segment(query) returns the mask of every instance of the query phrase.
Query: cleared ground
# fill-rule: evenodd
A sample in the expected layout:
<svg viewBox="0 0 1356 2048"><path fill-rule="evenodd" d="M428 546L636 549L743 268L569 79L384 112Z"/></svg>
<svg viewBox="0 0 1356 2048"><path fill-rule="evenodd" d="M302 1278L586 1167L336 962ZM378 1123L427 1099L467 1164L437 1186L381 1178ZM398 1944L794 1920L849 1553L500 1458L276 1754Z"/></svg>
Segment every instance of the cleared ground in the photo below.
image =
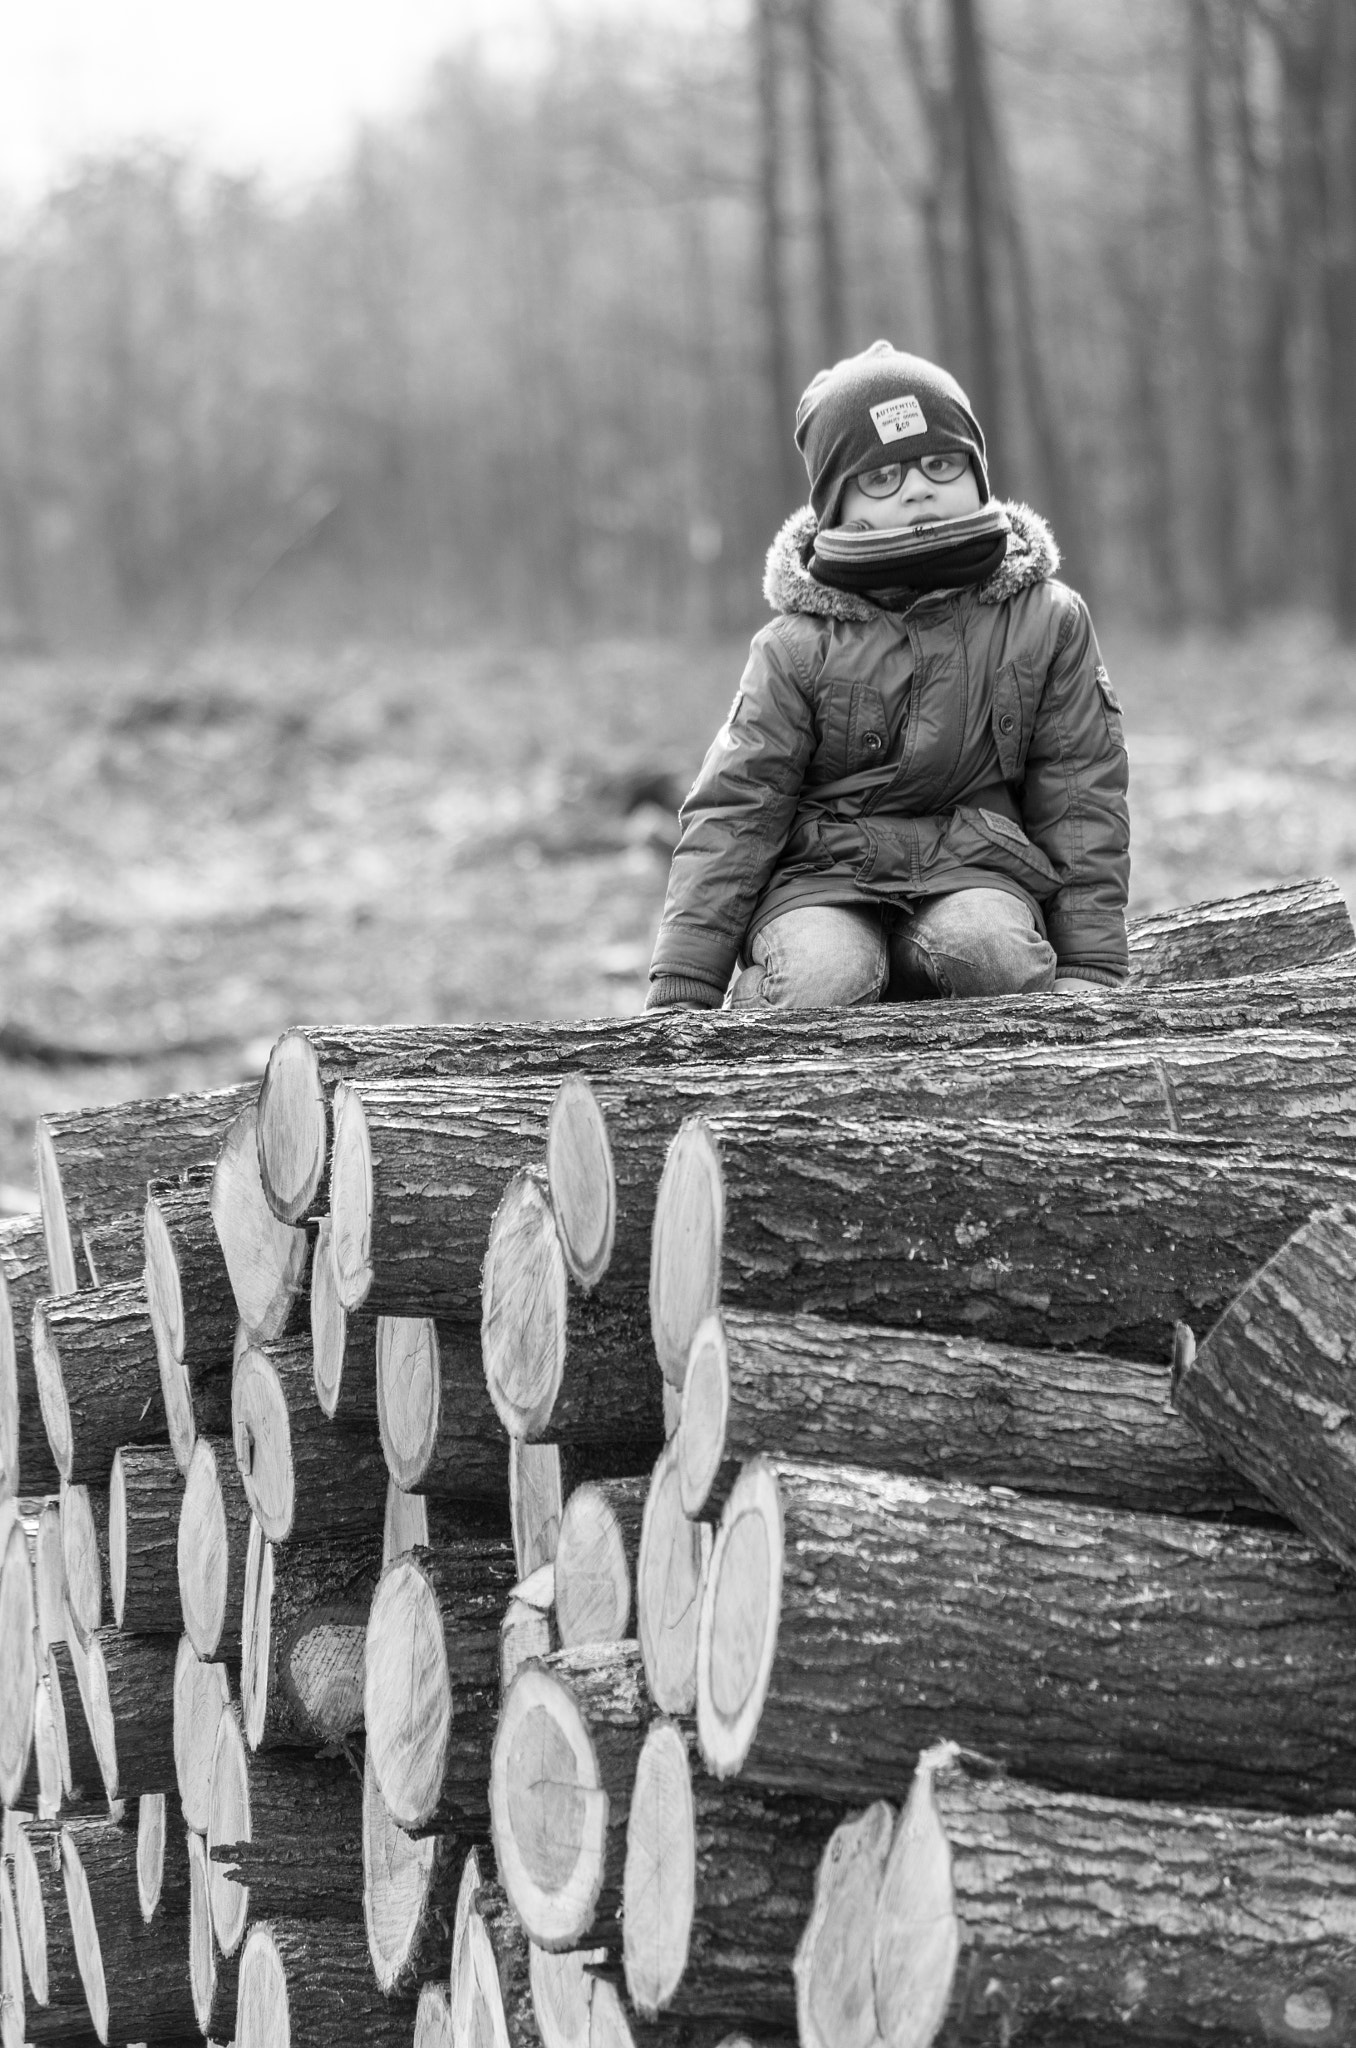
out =
<svg viewBox="0 0 1356 2048"><path fill-rule="evenodd" d="M119 1054L110 1065L0 1059L0 1211L30 1200L32 1118L43 1109L226 1082L258 1069L271 1038L288 1023L618 1014L639 1008L668 865L668 790L685 787L737 686L746 647L653 641L422 651L357 649L331 656L257 647L215 648L180 659L3 663L0 669L0 1019L49 1044ZM1135 911L1312 874L1333 874L1356 902L1356 652L1339 650L1319 623L1289 617L1239 639L1153 640L1122 628L1103 631L1103 651L1126 710L1132 765Z"/></svg>

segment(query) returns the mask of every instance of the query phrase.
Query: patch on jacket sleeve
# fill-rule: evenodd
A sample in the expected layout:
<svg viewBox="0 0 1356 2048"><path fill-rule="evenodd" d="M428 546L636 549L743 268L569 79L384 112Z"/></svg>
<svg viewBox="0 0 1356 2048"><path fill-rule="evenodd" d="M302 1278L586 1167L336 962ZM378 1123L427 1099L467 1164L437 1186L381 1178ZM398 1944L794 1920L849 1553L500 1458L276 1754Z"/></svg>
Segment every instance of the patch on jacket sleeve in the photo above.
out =
<svg viewBox="0 0 1356 2048"><path fill-rule="evenodd" d="M1095 680L1105 703L1110 710L1119 713L1123 710L1111 682L1108 672L1104 664L1098 663L1095 672Z"/></svg>

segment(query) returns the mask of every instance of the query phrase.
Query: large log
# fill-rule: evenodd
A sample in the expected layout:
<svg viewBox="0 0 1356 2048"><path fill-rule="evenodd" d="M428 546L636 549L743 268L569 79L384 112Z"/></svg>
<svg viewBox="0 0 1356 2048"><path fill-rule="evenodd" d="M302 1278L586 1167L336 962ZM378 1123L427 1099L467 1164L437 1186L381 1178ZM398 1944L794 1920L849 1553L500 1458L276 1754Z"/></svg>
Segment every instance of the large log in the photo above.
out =
<svg viewBox="0 0 1356 2048"><path fill-rule="evenodd" d="M372 1604L366 1639L365 1723L368 1751L386 1807L397 1824L415 1835L456 1829L466 1835L484 1831L489 1756L498 1696L498 1626L506 1601L517 1579L510 1539L502 1532L470 1528L455 1545L407 1552L385 1567Z"/></svg>
<svg viewBox="0 0 1356 2048"><path fill-rule="evenodd" d="M53 1642L64 1640L68 1619L68 1605L60 1494L43 1497L37 1511L33 1554L39 1660L46 1660Z"/></svg>
<svg viewBox="0 0 1356 2048"><path fill-rule="evenodd" d="M50 1293L61 1297L80 1288L139 1277L143 1261L137 1228L148 1183L213 1161L230 1123L256 1092L250 1083L206 1094L181 1095L38 1117L35 1142L36 1168L49 1260ZM93 1232L104 1232L101 1243L105 1254L94 1271L85 1240ZM129 1226L122 1234L106 1228L117 1222Z"/></svg>
<svg viewBox="0 0 1356 2048"><path fill-rule="evenodd" d="M507 1506L508 1466L504 1432L487 1391L478 1334L474 1326L440 1325L432 1319L382 1315L376 1320L375 1377L378 1430L388 1469L400 1489L451 1499L481 1500Z"/></svg>
<svg viewBox="0 0 1356 2048"><path fill-rule="evenodd" d="M41 1217L24 1215L0 1222L0 1491L17 1497L22 1490L29 1495L54 1490L59 1480L42 1417L32 1353L32 1320L38 1300L50 1290Z"/></svg>
<svg viewBox="0 0 1356 2048"><path fill-rule="evenodd" d="M221 1718L214 1757L206 1839L213 1926L223 1952L231 1954L238 1945L248 1916L266 1917L284 1910L298 1918L357 1921L363 1914L363 1802L361 1785L348 1759L309 1757L283 1750L250 1755L235 1710L230 1709Z"/></svg>
<svg viewBox="0 0 1356 2048"><path fill-rule="evenodd" d="M254 1103L239 1111L224 1135L215 1160L211 1190L211 1212L241 1322L252 1342L264 1343L284 1337L299 1319L303 1308L309 1248L306 1232L280 1223L266 1202L260 1181Z"/></svg>
<svg viewBox="0 0 1356 2048"><path fill-rule="evenodd" d="M88 1691L87 1658L73 1629L69 1637L50 1643L47 1680L61 1764L63 1810L72 1813L106 1810L102 1770L84 1702Z"/></svg>
<svg viewBox="0 0 1356 2048"><path fill-rule="evenodd" d="M12 1862L13 1894L19 1940L29 1994L17 2039L38 2048L46 2042L92 2042L97 2038L91 2026L62 1884L59 1826L54 1821L28 1821L15 1831Z"/></svg>
<svg viewBox="0 0 1356 2048"><path fill-rule="evenodd" d="M697 1719L704 1759L716 1774L851 1800L887 1794L940 1729L1042 1784L1121 1797L1189 1798L1299 1810L1335 1809L1356 1798L1356 1696L1356 1589L1299 1537L1283 1530L1201 1523L1014 1496L962 1486L759 1457L743 1470L723 1513L699 1622Z"/></svg>
<svg viewBox="0 0 1356 2048"><path fill-rule="evenodd" d="M220 1433L228 1423L231 1368L238 1317L231 1282L211 1211L212 1170L203 1167L174 1182L154 1182L145 1205L143 1220L146 1294L155 1341L169 1440L181 1469L186 1471L198 1430Z"/></svg>
<svg viewBox="0 0 1356 2048"><path fill-rule="evenodd" d="M237 1467L251 1511L271 1542L304 1542L342 1530L381 1528L386 1475L380 1451L364 1431L338 1433L313 1398L310 1338L297 1338L264 1346L246 1343L236 1358L232 1383L232 1430Z"/></svg>
<svg viewBox="0 0 1356 2048"><path fill-rule="evenodd" d="M687 1515L715 1519L743 1462L764 1450L822 1463L844 1463L1091 1501L1148 1512L1205 1515L1269 1512L1269 1503L1173 1411L1169 1365L1081 1352L1035 1351L962 1336L940 1336L800 1315L754 1316L732 1310L703 1319L691 1346L675 1443L681 1500Z"/></svg>
<svg viewBox="0 0 1356 2048"><path fill-rule="evenodd" d="M362 1909L374 1974L384 1993L418 1987L427 1977L447 1969L462 1861L456 1837L449 1835L410 1836L395 1823L384 1803L370 1756L365 1765L362 1794Z"/></svg>
<svg viewBox="0 0 1356 2048"><path fill-rule="evenodd" d="M680 1385L696 1329L705 1316L727 1305L757 1314L795 1309L841 1317L1036 1346L1094 1347L1125 1356L1165 1357L1175 1322L1212 1319L1315 1206L1356 1197L1356 1170L1299 1153L1170 1136L1084 1135L982 1121L966 1125L895 1120L827 1123L798 1111L692 1118L674 1141L656 1209L652 1290L655 1344L665 1375Z"/></svg>
<svg viewBox="0 0 1356 2048"><path fill-rule="evenodd" d="M108 1493L108 1556L113 1618L117 1626L139 1634L162 1633L178 1635L182 1626L178 1561L180 1520L185 1488L173 1451L166 1447L121 1447L114 1456Z"/></svg>
<svg viewBox="0 0 1356 2048"><path fill-rule="evenodd" d="M14 1807L25 1778L33 1735L35 1691L38 1679L34 1577L28 1534L17 1511L6 1516L0 1503L0 1805Z"/></svg>
<svg viewBox="0 0 1356 2048"><path fill-rule="evenodd" d="M213 1932L210 1890L210 1870L205 1843L201 1835L190 1830L187 1837L190 1878L189 1979L197 2023L201 2034L225 2039L234 2029L238 1996L240 1952L228 1957L220 1952Z"/></svg>
<svg viewBox="0 0 1356 2048"><path fill-rule="evenodd" d="M169 2042L186 2036L195 2024L185 1952L188 1932L186 1897L177 1923L146 1928L141 1918L136 1829L110 1822L75 1821L62 1828L61 1840L62 1869L68 1912L89 2014L100 2042Z"/></svg>
<svg viewBox="0 0 1356 2048"><path fill-rule="evenodd" d="M1129 922L1130 983L1134 989L1157 988L1176 982L1220 980L1311 965L1349 953L1356 939L1342 889L1329 878L1315 878L1258 890L1239 896L1178 907Z"/></svg>
<svg viewBox="0 0 1356 2048"><path fill-rule="evenodd" d="M668 1714L692 1714L697 1701L697 1638L701 1599L712 1552L712 1530L685 1515L681 1494L678 1444L671 1440L654 1466L644 1509L636 1575L637 1631L648 1685L658 1707Z"/></svg>
<svg viewBox="0 0 1356 2048"><path fill-rule="evenodd" d="M23 1960L9 1862L6 1858L0 1858L0 2048L24 2048L27 2039Z"/></svg>
<svg viewBox="0 0 1356 2048"><path fill-rule="evenodd" d="M555 1558L555 1614L562 1648L620 1640L635 1633L633 1585L649 1482L647 1478L620 1478L577 1485L566 1501Z"/></svg>
<svg viewBox="0 0 1356 2048"><path fill-rule="evenodd" d="M113 1455L122 1444L164 1443L166 1430L155 1345L143 1281L120 1281L38 1304L33 1323L34 1362L42 1413L53 1458L63 1481L106 1486Z"/></svg>
<svg viewBox="0 0 1356 2048"><path fill-rule="evenodd" d="M108 1487L62 1484L60 1499L60 1523L64 1581L68 1615L83 1638L102 1625L105 1619L105 1602L110 1583L110 1495Z"/></svg>
<svg viewBox="0 0 1356 2048"><path fill-rule="evenodd" d="M445 1984L429 1981L422 1984L419 1991L414 2034L414 2048L457 2048L452 2022L450 1987Z"/></svg>
<svg viewBox="0 0 1356 2048"><path fill-rule="evenodd" d="M627 1448L619 1452L616 1446L539 1444L511 1436L506 1446L510 1521L520 1580L555 1560L565 1500L575 1488L591 1480L613 1476Z"/></svg>
<svg viewBox="0 0 1356 2048"><path fill-rule="evenodd" d="M1352 1307L1356 1277L1356 1207L1323 1211L1307 1221L1243 1287L1198 1348L1185 1338L1178 1348L1174 1396L1178 1407L1202 1438L1346 1569L1356 1568L1356 1426L1352 1398Z"/></svg>
<svg viewBox="0 0 1356 2048"><path fill-rule="evenodd" d="M165 1793L145 1794L137 1800L137 1871L139 1904L143 1923L149 1927L159 1919L181 1922L189 1909L189 1876L186 1841L176 1813L172 1826Z"/></svg>
<svg viewBox="0 0 1356 2048"><path fill-rule="evenodd" d="M219 1723L229 1701L230 1687L226 1665L201 1661L186 1634L179 1641L173 1680L173 1743L176 1781L185 1825L197 1834L204 1834L209 1821L211 1772Z"/></svg>
<svg viewBox="0 0 1356 2048"><path fill-rule="evenodd" d="M627 1813L643 1736L653 1713L634 1641L560 1652L518 1671L503 1700L488 1778L496 1868L512 1905L533 1943L548 1949L580 1948L590 1941L614 1948L618 1942Z"/></svg>
<svg viewBox="0 0 1356 2048"><path fill-rule="evenodd" d="M1156 986L1143 950L1139 959L1140 985L1096 997L1052 1002L1040 996L945 1004L893 1004L816 1014L707 1012L563 1024L557 1022L336 1030L306 1027L284 1033L272 1050L259 1096L258 1133L263 1187L279 1218L293 1224L325 1204L332 1128L332 1097L340 1081L378 1082L487 1075L588 1074L597 1077L625 1067L663 1068L759 1059L782 1061L805 1049L815 1053L915 1051L1034 1043L1095 1043L1132 1036L1282 1028L1349 1029L1356 990L1349 956L1332 947L1329 925L1316 948L1297 948L1331 964L1254 975L1215 985ZM1200 906L1209 938L1204 963L1217 948L1227 906ZM1263 929L1266 922L1264 898L1239 899L1241 928ZM1294 958L1296 949L1289 937L1275 957Z"/></svg>
<svg viewBox="0 0 1356 2048"><path fill-rule="evenodd" d="M241 1957L234 2048L335 2048L336 2043L361 2042L365 2048L408 2048L417 2000L413 1990L391 1997L382 1993L373 1976L362 1927L343 1923L276 1918L257 1922L251 1929Z"/></svg>
<svg viewBox="0 0 1356 2048"><path fill-rule="evenodd" d="M460 1964L464 1987L458 1983L458 1957L453 1954L452 2003L455 2016L460 1998L465 2002L468 2041L494 2044L494 2048L542 2048L533 2006L527 1937L502 1887L491 1880L482 1881L469 1907Z"/></svg>
<svg viewBox="0 0 1356 2048"><path fill-rule="evenodd" d="M343 1739L362 1726L366 1636L372 1599L381 1568L381 1539L375 1531L340 1531L332 1538L275 1550L254 1521L248 1537L242 1610L241 1707L246 1737L251 1749L293 1745L314 1750L319 1744Z"/></svg>
<svg viewBox="0 0 1356 2048"><path fill-rule="evenodd" d="M796 2020L795 1952L812 1909L821 1859L843 1816L835 1805L716 1783L690 1771L687 1740L672 1721L661 1721L648 1731L640 1754L628 1817L623 1892L623 1955L627 1992L641 2014L772 2021L792 2029ZM879 1886L895 1819L882 1801L839 1842L836 1862L856 1864L850 1847L870 1843L869 1863ZM859 1916L874 1909L873 1898L854 1900Z"/></svg>
<svg viewBox="0 0 1356 2048"><path fill-rule="evenodd" d="M378 1414L375 1372L377 1318L346 1310L339 1298L331 1246L332 1220L327 1214L320 1219L312 1255L310 1308L315 1394L324 1413L331 1419L375 1428Z"/></svg>
<svg viewBox="0 0 1356 2048"><path fill-rule="evenodd" d="M1052 1794L969 1767L945 1743L922 1756L887 1868L875 1927L876 1997L883 2035L896 2048L928 2048L931 2042L993 2048L1017 2039L1067 2044L1122 2040L1179 2047L1347 2040L1356 2022L1355 1823L1349 1813L1304 1820Z"/></svg>
<svg viewBox="0 0 1356 2048"><path fill-rule="evenodd" d="M32 1737L24 1778L15 1800L16 1808L45 1820L54 1818L61 1808L63 1793L63 1776L58 1733L49 1690L44 1675L35 1680L32 1714Z"/></svg>
<svg viewBox="0 0 1356 2048"><path fill-rule="evenodd" d="M198 1657L206 1659L222 1656L238 1657L241 1642L246 1556L251 1520L249 1505L236 1483L230 1442L199 1435L194 1445L184 1482L175 1543L175 1575L182 1626Z"/></svg>
<svg viewBox="0 0 1356 2048"><path fill-rule="evenodd" d="M174 1676L178 1644L168 1635L138 1636L105 1627L90 1634L80 1690L107 1797L112 1802L157 1792L174 1780Z"/></svg>

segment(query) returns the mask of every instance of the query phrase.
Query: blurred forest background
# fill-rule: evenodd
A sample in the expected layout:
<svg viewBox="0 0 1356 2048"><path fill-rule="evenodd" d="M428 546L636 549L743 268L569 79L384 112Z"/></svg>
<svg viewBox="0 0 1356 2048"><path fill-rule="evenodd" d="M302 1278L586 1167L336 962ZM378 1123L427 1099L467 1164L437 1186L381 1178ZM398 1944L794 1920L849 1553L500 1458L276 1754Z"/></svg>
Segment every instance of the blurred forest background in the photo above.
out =
<svg viewBox="0 0 1356 2048"><path fill-rule="evenodd" d="M515 69L453 46L406 115L366 125L327 176L290 189L151 142L85 161L0 222L0 1209L31 1200L31 1119L40 1108L236 1079L286 1023L618 1012L639 1009L680 798L737 684L770 534L805 492L790 432L797 393L819 364L885 335L957 369L990 436L994 485L1051 518L1128 709L1136 911L1324 871L1356 890L1356 12L1351 0L723 0L608 15L542 0L543 56Z"/></svg>

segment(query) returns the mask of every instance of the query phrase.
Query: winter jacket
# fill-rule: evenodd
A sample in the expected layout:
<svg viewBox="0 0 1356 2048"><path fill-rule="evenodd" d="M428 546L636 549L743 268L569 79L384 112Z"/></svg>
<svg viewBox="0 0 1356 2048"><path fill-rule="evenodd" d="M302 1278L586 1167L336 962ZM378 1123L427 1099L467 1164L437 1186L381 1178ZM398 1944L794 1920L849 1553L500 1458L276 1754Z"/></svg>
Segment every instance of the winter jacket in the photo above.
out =
<svg viewBox="0 0 1356 2048"><path fill-rule="evenodd" d="M1012 530L1004 563L977 588L935 592L897 611L820 583L806 567L816 526L809 506L787 521L769 552L763 590L778 616L755 637L737 696L685 802L650 978L722 990L757 927L787 909L809 904L908 906L920 898L975 886L1004 888L1038 906L1061 971L1114 983L1128 971L1125 913L1129 870L1126 754L1119 711L1083 600L1054 578L1059 556L1046 524L1026 506L1008 504Z"/></svg>

